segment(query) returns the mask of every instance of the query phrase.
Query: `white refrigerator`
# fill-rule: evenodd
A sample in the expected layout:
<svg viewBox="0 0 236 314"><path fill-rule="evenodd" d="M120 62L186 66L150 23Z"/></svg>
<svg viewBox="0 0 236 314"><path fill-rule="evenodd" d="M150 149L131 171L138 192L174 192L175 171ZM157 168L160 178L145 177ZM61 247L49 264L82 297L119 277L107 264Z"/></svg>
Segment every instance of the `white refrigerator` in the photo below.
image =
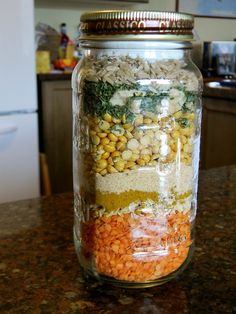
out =
<svg viewBox="0 0 236 314"><path fill-rule="evenodd" d="M0 41L1 45L0 54L0 203L35 197L39 196L39 160L38 137L37 98L36 84L35 61L34 28L34 0L8 0L1 3L0 16Z"/></svg>

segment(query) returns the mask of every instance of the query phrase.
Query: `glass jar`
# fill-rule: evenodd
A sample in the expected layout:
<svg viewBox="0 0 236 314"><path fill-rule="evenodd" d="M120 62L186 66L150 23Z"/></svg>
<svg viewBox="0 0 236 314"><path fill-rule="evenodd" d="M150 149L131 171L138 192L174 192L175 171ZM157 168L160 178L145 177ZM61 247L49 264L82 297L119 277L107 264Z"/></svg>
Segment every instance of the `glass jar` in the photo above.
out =
<svg viewBox="0 0 236 314"><path fill-rule="evenodd" d="M83 50L83 56L73 73L73 163L74 185L74 239L79 261L85 273L106 282L125 287L147 287L161 284L175 277L188 263L193 251L193 230L196 212L200 134L202 78L200 72L191 60L193 17L185 14L165 12L117 11L84 13L81 18L81 37L80 44Z"/></svg>

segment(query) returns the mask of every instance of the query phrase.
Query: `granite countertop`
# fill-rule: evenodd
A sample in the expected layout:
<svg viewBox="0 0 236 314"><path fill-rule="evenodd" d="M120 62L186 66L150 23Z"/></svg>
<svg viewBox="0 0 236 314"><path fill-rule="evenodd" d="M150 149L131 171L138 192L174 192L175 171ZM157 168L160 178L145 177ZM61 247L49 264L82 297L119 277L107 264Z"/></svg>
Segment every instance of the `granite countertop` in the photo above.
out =
<svg viewBox="0 0 236 314"><path fill-rule="evenodd" d="M14 313L36 313L125 314L133 313L150 314L173 314L188 313L192 314L225 313L236 313L236 294L235 241L236 203L236 166L232 166L202 171L200 175L199 198L199 209L196 224L196 249L192 261L185 271L175 279L162 286L137 290L108 287L95 282L88 282L81 276L74 248L72 236L73 215L72 194L64 194L30 200L9 203L0 205L0 297L1 301L0 312L9 314Z"/></svg>

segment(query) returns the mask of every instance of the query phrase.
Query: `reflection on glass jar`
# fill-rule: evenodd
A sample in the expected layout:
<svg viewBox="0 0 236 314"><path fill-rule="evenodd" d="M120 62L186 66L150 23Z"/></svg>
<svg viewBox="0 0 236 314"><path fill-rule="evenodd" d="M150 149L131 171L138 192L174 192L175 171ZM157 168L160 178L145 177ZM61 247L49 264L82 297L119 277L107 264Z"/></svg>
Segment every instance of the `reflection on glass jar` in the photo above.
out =
<svg viewBox="0 0 236 314"><path fill-rule="evenodd" d="M163 283L174 277L187 263L191 254L193 245L193 226L196 213L196 204L201 112L201 101L200 97L202 86L200 73L190 59L191 37L174 30L169 38L165 33L149 35L147 42L143 40L127 41L126 36L135 36L131 34L109 35L109 28L106 35L96 34L91 41L90 34L85 32L82 37L83 58L74 71L72 84L74 93L73 105L74 109L74 171L75 217L74 237L80 263L85 272L98 278L118 285L140 287L150 286ZM89 23L96 22L96 14L86 15L81 19ZM176 19L181 19L184 15L173 13ZM193 17L184 14L185 19L191 22ZM165 17L154 15L154 21ZM115 19L111 13L110 20Z"/></svg>

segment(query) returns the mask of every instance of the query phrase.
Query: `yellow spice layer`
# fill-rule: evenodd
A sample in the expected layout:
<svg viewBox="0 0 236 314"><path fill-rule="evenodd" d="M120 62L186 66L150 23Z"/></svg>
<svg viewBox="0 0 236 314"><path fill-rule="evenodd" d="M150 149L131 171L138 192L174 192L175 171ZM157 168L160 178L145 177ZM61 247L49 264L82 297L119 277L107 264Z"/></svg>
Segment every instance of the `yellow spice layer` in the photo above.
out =
<svg viewBox="0 0 236 314"><path fill-rule="evenodd" d="M117 210L117 209L126 207L130 204L137 201L142 202L143 202L149 199L149 200L153 200L154 202L158 202L158 193L156 192L147 192L141 191L129 190L129 191L118 193L111 192L107 193L107 192L103 193L99 191L96 191L95 202L96 204L104 207L108 211L112 211Z"/></svg>
<svg viewBox="0 0 236 314"><path fill-rule="evenodd" d="M128 207L132 203L138 202L143 203L146 201L152 201L160 205L174 207L178 208L177 203L181 207L186 200L192 195L191 191L186 191L185 193L181 194L172 193L170 200L168 202L164 199L160 199L158 192L149 192L130 190L125 192L119 193L112 192L108 193L107 192L103 193L99 191L96 191L95 198L95 203L100 206L106 209L107 212L111 212L123 208Z"/></svg>

